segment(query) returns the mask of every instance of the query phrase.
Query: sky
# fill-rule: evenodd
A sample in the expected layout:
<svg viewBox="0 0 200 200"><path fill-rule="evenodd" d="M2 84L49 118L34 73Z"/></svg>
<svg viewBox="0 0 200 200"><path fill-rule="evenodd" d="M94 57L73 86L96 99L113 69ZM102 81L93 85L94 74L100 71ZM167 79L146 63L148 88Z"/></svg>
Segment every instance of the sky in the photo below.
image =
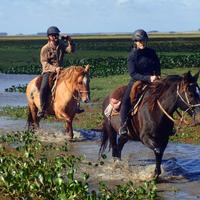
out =
<svg viewBox="0 0 200 200"><path fill-rule="evenodd" d="M45 32L49 26L57 26L62 33L117 33L132 32L137 29L142 28L147 31L153 31L166 32L173 31L177 32L190 31L196 31L200 29L200 0L0 0L0 32L6 32L10 35L21 34L35 34L39 32Z"/></svg>

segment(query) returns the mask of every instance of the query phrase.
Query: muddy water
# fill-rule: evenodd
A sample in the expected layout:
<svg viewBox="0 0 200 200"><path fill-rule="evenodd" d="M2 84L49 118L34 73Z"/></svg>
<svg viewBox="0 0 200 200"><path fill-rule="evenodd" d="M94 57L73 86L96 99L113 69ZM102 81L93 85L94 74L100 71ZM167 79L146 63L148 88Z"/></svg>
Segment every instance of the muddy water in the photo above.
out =
<svg viewBox="0 0 200 200"><path fill-rule="evenodd" d="M70 151L77 155L82 155L86 158L85 165L81 165L81 170L87 172L91 175L89 180L93 188L97 188L97 183L102 180L111 185L125 182L130 180L136 183L136 184L144 180L148 180L155 167L154 155L153 155L152 151L147 148L139 142L128 142L125 146L122 153L122 161L117 162L113 162L110 152L106 152L108 158L104 161L104 165L99 165L99 161L97 160L100 141L100 133L82 130L75 130L75 134L76 142L70 144ZM165 152L162 165L162 172L159 184L157 185L161 199L173 200L174 199L200 199L200 145L179 144L169 143ZM5 93L3 89L15 85L22 84L22 79L24 84L30 80L34 76L24 75L19 75L16 79L15 75L0 75L0 106L9 105L26 105L26 100L24 95L16 93ZM42 120L41 125L41 129L37 132L41 140L52 142L63 142L65 138L63 124L61 123L48 123ZM4 134L8 132L26 130L26 122L23 120L12 120L8 118L0 117L0 134ZM88 162L92 162L92 165L88 166ZM11 81L13 78L15 81Z"/></svg>

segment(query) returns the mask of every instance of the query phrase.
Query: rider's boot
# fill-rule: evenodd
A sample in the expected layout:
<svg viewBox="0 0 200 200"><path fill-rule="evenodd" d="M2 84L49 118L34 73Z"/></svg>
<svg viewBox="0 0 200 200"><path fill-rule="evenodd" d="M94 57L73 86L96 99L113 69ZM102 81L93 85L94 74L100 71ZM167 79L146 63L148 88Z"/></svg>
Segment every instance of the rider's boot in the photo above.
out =
<svg viewBox="0 0 200 200"><path fill-rule="evenodd" d="M37 117L41 118L44 117L45 112L46 108L46 103L48 99L48 89L49 91L48 81L50 73L44 73L42 76L42 80L40 88L40 105L38 109Z"/></svg>
<svg viewBox="0 0 200 200"><path fill-rule="evenodd" d="M46 99L45 95L47 94L44 94L44 91L40 91L40 105L38 109L37 116L39 118L40 118L44 117L45 113L45 103Z"/></svg>

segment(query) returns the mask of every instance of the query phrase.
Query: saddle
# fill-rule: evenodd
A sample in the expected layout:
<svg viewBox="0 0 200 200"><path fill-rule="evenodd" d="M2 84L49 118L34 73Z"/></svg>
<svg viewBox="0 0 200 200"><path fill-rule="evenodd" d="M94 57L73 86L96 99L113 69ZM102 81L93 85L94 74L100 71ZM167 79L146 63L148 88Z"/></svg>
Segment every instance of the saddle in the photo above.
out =
<svg viewBox="0 0 200 200"><path fill-rule="evenodd" d="M58 73L50 73L48 80L48 85L50 90L53 88L55 80L56 80L56 74ZM40 75L37 79L36 82L36 86L38 89L39 91L41 86L42 80L42 76L44 75Z"/></svg>
<svg viewBox="0 0 200 200"><path fill-rule="evenodd" d="M120 110L121 106L122 99L126 89L127 89L127 86L119 86L109 97L109 103L104 112L105 116L110 117L115 115L119 115ZM147 85L144 82L140 81L136 81L133 85L130 93L130 97L132 106L132 115L136 114L138 110L138 107L142 99L145 89Z"/></svg>

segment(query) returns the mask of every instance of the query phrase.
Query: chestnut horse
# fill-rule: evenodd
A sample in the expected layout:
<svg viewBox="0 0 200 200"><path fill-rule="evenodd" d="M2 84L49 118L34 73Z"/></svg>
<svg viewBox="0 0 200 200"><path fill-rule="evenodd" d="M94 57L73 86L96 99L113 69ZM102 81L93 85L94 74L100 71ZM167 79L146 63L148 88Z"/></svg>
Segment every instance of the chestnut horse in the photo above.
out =
<svg viewBox="0 0 200 200"><path fill-rule="evenodd" d="M104 116L103 130L102 141L101 146L99 151L100 155L104 152L107 146L109 139L109 146L112 150L112 155L114 159L121 159L121 152L125 143L130 139L132 140L141 141L145 145L154 151L156 161L156 165L155 170L153 175L156 179L161 173L161 164L164 151L168 143L169 136L173 134L174 121L173 117L173 113L179 108L184 111L188 113L192 116L200 117L200 89L197 83L199 73L192 77L190 71L182 76L174 75L168 76L153 83L148 85L137 111L135 115L130 115L128 119L128 127L129 131L128 136L120 136L117 142L117 134L119 129L120 121L119 115L115 115L108 117ZM111 95L107 96L103 103L103 112L106 109L110 101Z"/></svg>
<svg viewBox="0 0 200 200"><path fill-rule="evenodd" d="M73 66L63 69L59 74L56 81L54 89L54 95L50 94L48 100L46 111L48 115L55 115L57 119L65 120L66 124L66 135L68 139L73 139L73 131L72 122L77 110L77 104L81 100L85 103L89 102L90 98L89 77L89 64L85 68L81 66ZM26 90L26 94L28 102L28 127L34 128L38 128L40 119L37 116L38 109L40 105L40 99L39 90L41 83L41 76L37 76L37 77L30 81L28 85Z"/></svg>

